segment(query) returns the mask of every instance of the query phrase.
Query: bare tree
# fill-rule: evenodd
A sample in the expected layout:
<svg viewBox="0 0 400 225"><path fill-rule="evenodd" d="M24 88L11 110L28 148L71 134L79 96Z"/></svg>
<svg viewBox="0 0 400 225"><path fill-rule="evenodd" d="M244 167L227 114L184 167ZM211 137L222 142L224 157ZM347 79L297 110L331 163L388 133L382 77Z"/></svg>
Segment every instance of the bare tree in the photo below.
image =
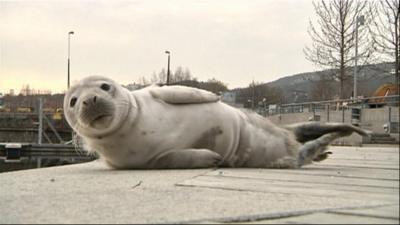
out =
<svg viewBox="0 0 400 225"><path fill-rule="evenodd" d="M142 76L138 78L137 82L139 85L146 86L150 84L150 82L145 78L147 77Z"/></svg>
<svg viewBox="0 0 400 225"><path fill-rule="evenodd" d="M20 95L26 96L31 95L32 91L32 90L29 85L30 84L24 84L21 89L20 92L19 96Z"/></svg>
<svg viewBox="0 0 400 225"><path fill-rule="evenodd" d="M264 84L260 82L254 82L249 84L247 88L236 89L237 95L237 102L243 104L245 108L253 108L260 104L258 103L273 104L279 104L284 103L284 96L282 91L280 88L269 86L271 85Z"/></svg>
<svg viewBox="0 0 400 225"><path fill-rule="evenodd" d="M396 93L398 96L399 92L399 81L400 59L399 47L400 43L400 7L399 0L379 0L372 9L376 9L378 13L372 23L370 31L372 34L373 39L376 44L377 50L381 55L384 61L389 60L390 62L394 62Z"/></svg>
<svg viewBox="0 0 400 225"><path fill-rule="evenodd" d="M321 79L313 82L311 89L311 99L314 101L320 101L333 99L335 94L334 91L335 90L332 85L333 83L333 81L328 79L325 79L325 77L321 77Z"/></svg>
<svg viewBox="0 0 400 225"><path fill-rule="evenodd" d="M318 18L318 26L316 26L310 21L308 32L311 38L312 42L311 46L307 46L303 49L306 59L323 68L328 69L338 69L338 72L334 74L332 78L339 81L339 94L340 98L345 98L344 86L346 82L351 76L351 72L349 71L350 67L354 65L355 29L358 17L367 11L369 1L349 0L333 0L329 1L322 0L318 1L313 1L314 8ZM358 49L359 47L358 59L361 65L366 64L372 59L372 54L374 49L373 42L369 34L368 29L360 29L358 32ZM372 15L364 14L365 24L370 22Z"/></svg>
<svg viewBox="0 0 400 225"><path fill-rule="evenodd" d="M171 75L171 83L174 83L187 80L191 80L192 78L191 74L188 68L187 68L184 70L182 66L178 66L175 71L175 73Z"/></svg>
<svg viewBox="0 0 400 225"><path fill-rule="evenodd" d="M166 72L165 68L162 68L162 69L157 75L156 72L153 72L151 79L150 78L151 83L156 83L161 84L166 83L167 76L167 72Z"/></svg>
<svg viewBox="0 0 400 225"><path fill-rule="evenodd" d="M170 83L177 83L183 81L197 79L193 77L192 76L190 70L187 68L186 67L184 70L182 66L178 66L175 71L175 73L171 73L170 76ZM154 71L150 79L151 83L155 83L162 84L166 83L167 75L166 69L165 68L162 68L162 69L158 74L155 72Z"/></svg>
<svg viewBox="0 0 400 225"><path fill-rule="evenodd" d="M222 92L228 91L228 89L227 84L226 84L223 82L214 78L210 79L208 79L207 82L201 82L199 86L199 88L210 91L216 94L220 94Z"/></svg>

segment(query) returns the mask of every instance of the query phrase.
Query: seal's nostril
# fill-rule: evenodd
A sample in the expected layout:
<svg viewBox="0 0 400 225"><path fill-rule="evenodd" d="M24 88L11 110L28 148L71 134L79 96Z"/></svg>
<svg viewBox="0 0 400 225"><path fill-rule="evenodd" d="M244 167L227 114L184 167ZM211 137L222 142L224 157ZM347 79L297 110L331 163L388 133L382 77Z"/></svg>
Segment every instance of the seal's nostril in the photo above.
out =
<svg viewBox="0 0 400 225"><path fill-rule="evenodd" d="M94 104L95 102L96 104L97 96L94 96L93 100Z"/></svg>
<svg viewBox="0 0 400 225"><path fill-rule="evenodd" d="M87 106L87 102L85 101L81 102L83 103L83 105Z"/></svg>

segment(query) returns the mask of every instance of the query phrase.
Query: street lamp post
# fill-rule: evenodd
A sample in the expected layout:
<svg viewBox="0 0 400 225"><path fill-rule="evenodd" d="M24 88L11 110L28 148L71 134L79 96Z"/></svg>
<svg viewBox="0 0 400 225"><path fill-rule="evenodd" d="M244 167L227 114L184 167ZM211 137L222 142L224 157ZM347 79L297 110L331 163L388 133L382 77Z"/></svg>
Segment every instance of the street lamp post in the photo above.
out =
<svg viewBox="0 0 400 225"><path fill-rule="evenodd" d="M359 16L358 16L356 20L355 37L355 56L354 61L355 59L354 70L354 81L353 98L356 99L357 97L357 69L358 51L358 29L359 25L364 25L364 20L365 20L363 15Z"/></svg>
<svg viewBox="0 0 400 225"><path fill-rule="evenodd" d="M67 70L68 82L67 87L69 90L70 84L70 36L74 34L74 31L70 31L68 34L68 66Z"/></svg>
<svg viewBox="0 0 400 225"><path fill-rule="evenodd" d="M169 85L170 75L170 51L165 51L165 52L168 56L167 72L167 85Z"/></svg>

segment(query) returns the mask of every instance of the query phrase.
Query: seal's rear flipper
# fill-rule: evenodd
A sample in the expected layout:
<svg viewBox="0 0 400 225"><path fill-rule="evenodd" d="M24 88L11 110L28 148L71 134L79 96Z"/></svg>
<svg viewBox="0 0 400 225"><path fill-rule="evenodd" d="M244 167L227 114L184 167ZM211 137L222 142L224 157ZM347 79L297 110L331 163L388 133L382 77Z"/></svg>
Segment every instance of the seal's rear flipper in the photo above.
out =
<svg viewBox="0 0 400 225"><path fill-rule="evenodd" d="M298 167L301 167L303 165L309 164L313 161L321 161L327 158L329 153L330 154L332 153L330 152L325 152L325 151L330 143L331 142L337 138L345 136L344 133L335 132L327 134L326 134L320 137L315 140L307 142L302 146L301 146L298 157Z"/></svg>
<svg viewBox="0 0 400 225"><path fill-rule="evenodd" d="M334 132L340 132L341 136L345 136L350 135L353 131L361 135L366 136L368 135L368 132L357 127L353 126L349 124L339 123L324 123L326 124L315 122L308 122L304 123L291 124L285 127L287 129L292 131L299 142L304 143L321 137L326 134Z"/></svg>
<svg viewBox="0 0 400 225"><path fill-rule="evenodd" d="M216 95L211 92L195 88L188 87L184 86L164 86L160 88L154 88L150 90L151 95L155 98L161 99L167 103L174 104L191 104L202 103L217 102L220 98Z"/></svg>
<svg viewBox="0 0 400 225"><path fill-rule="evenodd" d="M341 137L348 136L355 132L361 135L366 136L370 133L357 127L353 126L349 124L339 123L328 123L324 124L316 122L309 122L305 123L302 123L290 125L285 128L292 131L296 137L298 141L305 144L300 148L298 159L298 165L299 167L303 165L311 163L313 161L321 161L327 158L331 152L325 152L329 144L334 140Z"/></svg>

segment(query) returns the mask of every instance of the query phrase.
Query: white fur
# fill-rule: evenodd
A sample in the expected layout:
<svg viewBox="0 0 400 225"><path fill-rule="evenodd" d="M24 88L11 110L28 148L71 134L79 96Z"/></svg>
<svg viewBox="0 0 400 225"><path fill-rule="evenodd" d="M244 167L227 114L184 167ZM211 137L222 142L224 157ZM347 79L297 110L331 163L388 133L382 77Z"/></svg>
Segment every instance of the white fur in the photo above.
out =
<svg viewBox="0 0 400 225"><path fill-rule="evenodd" d="M199 156L199 160L221 160L219 164L223 166L258 167L297 167L296 161L300 144L295 139L291 133L284 129L277 127L264 118L253 113L244 112L218 101L218 97L209 92L183 87L157 87L153 86L132 92L130 92L113 81L103 77L88 77L69 90L65 97L64 104L66 119L76 132L83 138L89 149L97 152L112 166L116 168L172 168L191 167L192 163L196 167L208 167L209 163L204 164L191 162L180 167L176 165L171 165L187 159L187 157L180 157L180 152L194 152L193 157ZM80 123L80 113L83 99L90 99L93 94L115 105L116 109L112 118L94 126ZM212 154L208 153L207 149L201 152L194 150L195 143L204 144L212 146ZM112 94L104 91L98 87L104 82L110 83L114 89ZM73 95L78 97L75 107L71 108L69 104ZM171 157L163 157L171 152Z"/></svg>

